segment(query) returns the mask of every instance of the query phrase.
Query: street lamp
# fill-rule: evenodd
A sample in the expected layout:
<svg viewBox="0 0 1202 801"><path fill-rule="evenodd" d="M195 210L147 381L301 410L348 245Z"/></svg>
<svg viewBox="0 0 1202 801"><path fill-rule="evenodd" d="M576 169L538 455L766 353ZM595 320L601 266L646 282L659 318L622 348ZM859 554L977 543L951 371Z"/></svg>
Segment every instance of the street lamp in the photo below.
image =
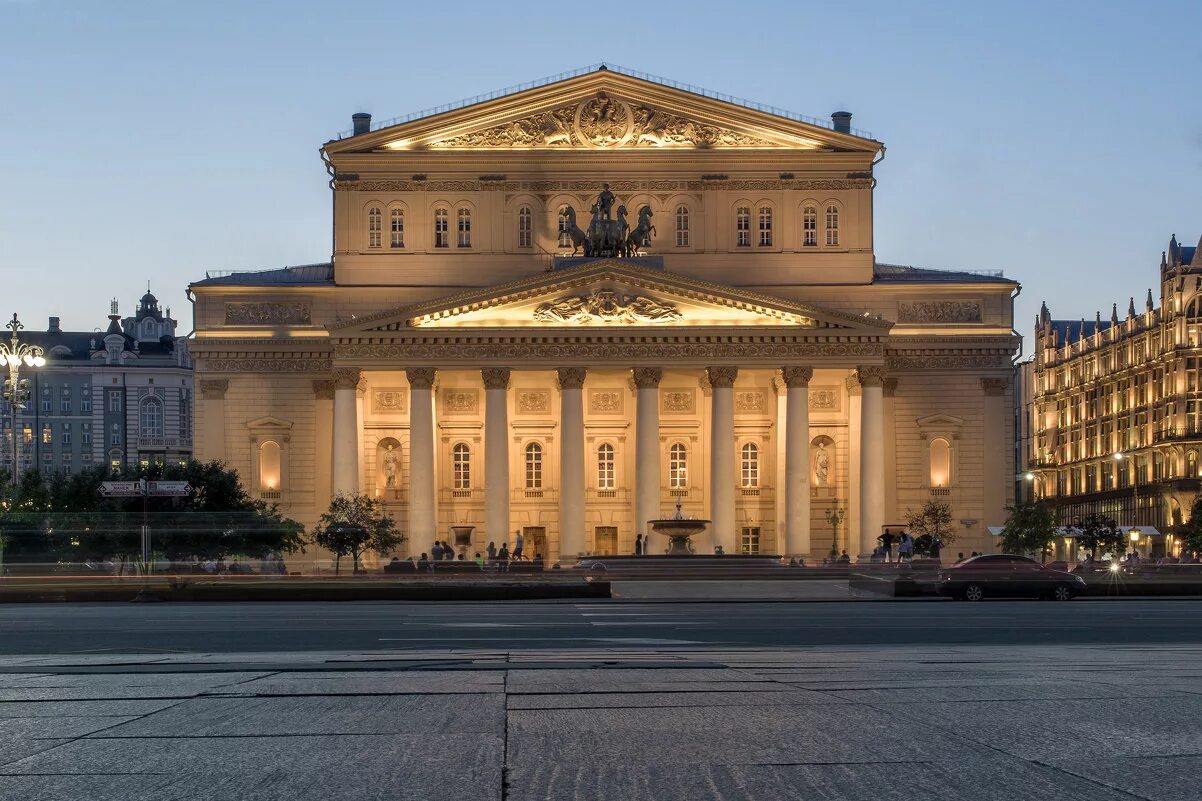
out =
<svg viewBox="0 0 1202 801"><path fill-rule="evenodd" d="M1129 532L1129 537L1133 552L1138 553L1137 546L1140 539L1140 529L1137 527L1133 527Z"/></svg>
<svg viewBox="0 0 1202 801"><path fill-rule="evenodd" d="M838 505L837 499L832 508L825 511L825 519L832 528L832 555L839 557L838 527L844 519L846 514L846 510Z"/></svg>
<svg viewBox="0 0 1202 801"><path fill-rule="evenodd" d="M8 377L3 384L3 399L9 402L11 417L11 433L10 437L12 462L11 467L12 479L14 490L20 479L20 462L18 444L18 434L19 412L30 399L30 383L28 379L20 379L20 370L23 365L30 368L39 368L47 364L41 347L19 342L18 331L24 328L15 312L11 321L5 325L12 331L9 342L0 341L0 362L6 363L8 368Z"/></svg>

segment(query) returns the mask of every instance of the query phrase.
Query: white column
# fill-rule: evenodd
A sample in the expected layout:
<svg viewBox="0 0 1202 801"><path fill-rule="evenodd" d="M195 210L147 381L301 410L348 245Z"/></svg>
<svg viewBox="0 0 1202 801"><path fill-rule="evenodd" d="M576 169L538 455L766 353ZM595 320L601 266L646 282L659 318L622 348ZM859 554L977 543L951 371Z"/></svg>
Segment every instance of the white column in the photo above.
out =
<svg viewBox="0 0 1202 801"><path fill-rule="evenodd" d="M338 368L333 371L334 394L332 460L332 489L334 494L356 494L359 489L359 449L360 433L358 429L357 398L357 386L361 377L360 369L352 368Z"/></svg>
<svg viewBox="0 0 1202 801"><path fill-rule="evenodd" d="M727 554L736 553L736 501L737 467L735 456L733 392L733 385L738 373L737 367L707 367L707 374L712 389L711 404L710 471L710 497L712 541L716 546L720 545Z"/></svg>
<svg viewBox="0 0 1202 801"><path fill-rule="evenodd" d="M862 390L861 405L860 505L860 544L862 553L869 553L876 545L884 524L884 455L883 394L884 368L879 366L862 366L857 370Z"/></svg>
<svg viewBox="0 0 1202 801"><path fill-rule="evenodd" d="M848 393L848 445L847 468L847 518L839 536L843 541L837 545L841 548L846 548L853 558L859 551L860 514L861 438L861 389L858 378L854 374L846 378L845 383ZM872 553L871 549L863 555Z"/></svg>
<svg viewBox="0 0 1202 801"><path fill-rule="evenodd" d="M645 538L650 536L650 529L646 521L661 517L660 490L659 399L658 387L663 374L661 368L637 367L633 371L636 394L635 510L634 525L635 535L642 533ZM663 543L656 543L646 552L653 554L663 550Z"/></svg>
<svg viewBox="0 0 1202 801"><path fill-rule="evenodd" d="M434 465L434 433L432 395L436 372L435 368L419 367L405 370L409 386L409 416L410 432L409 455L409 539L415 550L426 548L431 541L438 538L436 494L436 477Z"/></svg>
<svg viewBox="0 0 1202 801"><path fill-rule="evenodd" d="M481 372L485 388L485 523L484 541L496 541L498 549L502 543L509 542L510 504L509 451L508 396L510 369L502 367L483 368Z"/></svg>
<svg viewBox="0 0 1202 801"><path fill-rule="evenodd" d="M786 454L785 483L784 481L786 518L783 525L784 537L780 551L781 555L800 554L809 555L811 548L810 480L809 453L808 386L813 374L812 368L791 366L783 368L782 374L787 387L785 443Z"/></svg>
<svg viewBox="0 0 1202 801"><path fill-rule="evenodd" d="M569 563L584 553L586 541L585 508L585 468L584 417L582 393L586 370L580 367L565 367L557 370L561 404L560 423L562 435L560 441L560 536L559 561Z"/></svg>
<svg viewBox="0 0 1202 801"><path fill-rule="evenodd" d="M314 380L312 384L314 395L315 427L314 506L316 515L326 511L332 494L331 487L332 460L325 457L326 453L332 453L333 441L333 405L335 389L333 380Z"/></svg>
<svg viewBox="0 0 1202 801"><path fill-rule="evenodd" d="M1012 485L1012 477L1014 473L1013 448L1009 445L1011 438L1008 434L1011 419L1009 399L1010 381L1004 377L981 378L984 395L983 446L984 461L983 470L983 510L982 531L987 531L987 526L1001 526L1005 521L1008 490Z"/></svg>

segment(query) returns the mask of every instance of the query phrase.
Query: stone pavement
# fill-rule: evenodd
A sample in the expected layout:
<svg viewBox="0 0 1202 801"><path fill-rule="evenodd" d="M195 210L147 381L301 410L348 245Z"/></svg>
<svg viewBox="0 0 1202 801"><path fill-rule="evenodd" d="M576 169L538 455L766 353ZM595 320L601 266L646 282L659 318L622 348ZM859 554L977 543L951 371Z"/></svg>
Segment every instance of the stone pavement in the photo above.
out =
<svg viewBox="0 0 1202 801"><path fill-rule="evenodd" d="M1202 754L1202 647L927 646L789 649L628 649L323 653L85 655L0 658L0 799L116 801L267 799L608 799L670 801L674 799L994 799L1080 801L1139 799L1195 801Z"/></svg>

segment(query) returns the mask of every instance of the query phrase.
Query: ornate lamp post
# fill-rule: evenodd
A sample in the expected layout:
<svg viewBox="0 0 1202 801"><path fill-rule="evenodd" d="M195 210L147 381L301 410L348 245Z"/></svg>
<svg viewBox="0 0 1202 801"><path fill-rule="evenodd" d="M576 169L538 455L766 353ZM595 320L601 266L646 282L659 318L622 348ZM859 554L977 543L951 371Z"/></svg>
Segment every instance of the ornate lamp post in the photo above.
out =
<svg viewBox="0 0 1202 801"><path fill-rule="evenodd" d="M840 553L839 545L838 528L846 516L846 510L838 505L838 501L836 500L833 507L825 511L825 519L832 528L832 545L831 554L837 557Z"/></svg>
<svg viewBox="0 0 1202 801"><path fill-rule="evenodd" d="M15 312L11 321L5 324L12 332L8 343L0 341L0 362L7 364L8 376L3 385L3 399L9 401L11 417L11 472L14 489L20 479L20 452L18 448L18 432L19 414L30 397L29 379L20 379L20 370L22 365L32 368L45 366L46 362L41 347L19 342L18 331L24 328Z"/></svg>

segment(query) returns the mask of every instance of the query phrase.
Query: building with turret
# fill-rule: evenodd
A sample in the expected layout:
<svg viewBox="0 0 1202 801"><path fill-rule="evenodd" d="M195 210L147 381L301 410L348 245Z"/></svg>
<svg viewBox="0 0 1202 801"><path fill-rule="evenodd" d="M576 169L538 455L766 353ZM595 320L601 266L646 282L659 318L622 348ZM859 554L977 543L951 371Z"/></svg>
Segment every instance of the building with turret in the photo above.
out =
<svg viewBox="0 0 1202 801"><path fill-rule="evenodd" d="M21 377L30 379L31 399L19 416L17 440L23 469L70 473L102 463L114 469L160 462L184 461L192 456L193 368L186 339L177 335L177 322L148 289L133 315L122 317L117 300L112 300L106 325L90 331L63 331L58 317L50 317L45 331L20 330L21 341L42 347L47 363L45 367L23 371ZM11 410L7 401L0 401L3 417L0 444L6 464L11 460Z"/></svg>
<svg viewBox="0 0 1202 801"><path fill-rule="evenodd" d="M1068 526L1090 514L1107 515L1126 528L1141 527L1139 550L1156 555L1175 552L1174 531L1185 521L1202 485L1202 247L1181 246L1173 236L1161 259L1159 307L1150 288L1141 304L1132 296L1122 314L1116 302L1105 320L1098 311L1092 319L1055 319L1045 302L1036 321L1029 393L1023 405L1024 423L1030 434L1021 441L1020 478L1030 484L1032 496L1054 502L1060 524Z"/></svg>

